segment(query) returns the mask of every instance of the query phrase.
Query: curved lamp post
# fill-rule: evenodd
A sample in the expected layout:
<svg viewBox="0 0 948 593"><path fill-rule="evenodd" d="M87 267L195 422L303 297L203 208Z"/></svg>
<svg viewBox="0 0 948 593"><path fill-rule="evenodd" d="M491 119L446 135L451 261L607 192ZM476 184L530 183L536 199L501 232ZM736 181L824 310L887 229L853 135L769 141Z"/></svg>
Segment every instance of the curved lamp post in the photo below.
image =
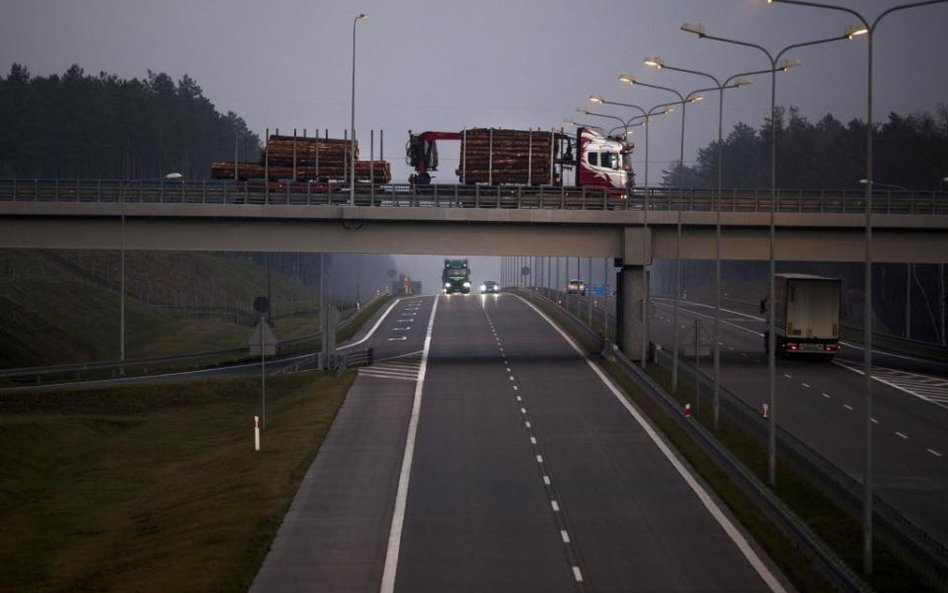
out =
<svg viewBox="0 0 948 593"><path fill-rule="evenodd" d="M356 144L355 135L355 81L356 59L356 24L369 16L365 13L361 13L353 19L352 36L352 73L351 96L351 109L350 132L351 136L350 145L350 173L349 177L350 191L350 198L349 202L350 206L355 206L355 160L356 156L355 151Z"/></svg>
<svg viewBox="0 0 948 593"><path fill-rule="evenodd" d="M662 115L672 112L676 103L662 103L646 109L637 105L606 100L601 95L594 95L589 98L591 102L607 105L613 105L637 109L642 114L636 117L644 117L646 130L645 141L645 189L643 199L643 243L642 247L643 259L646 258L648 240L646 230L648 225L649 193L648 179L649 161L649 133L650 127L649 122L653 115ZM649 335L648 328L648 311L649 291L648 272L643 260L643 292L641 302L642 333L641 340L641 353L640 366L645 369L647 361ZM581 111L591 115L597 115L583 108Z"/></svg>
<svg viewBox="0 0 948 593"><path fill-rule="evenodd" d="M771 173L770 196L769 245L769 257L770 261L768 303L770 312L774 306L775 280L775 223L776 189L776 73L799 64L799 62L787 60L780 62L781 56L792 49L849 39L860 33L861 29L856 27L849 27L843 35L788 45L775 54L760 45L733 39L708 35L703 25L696 23L685 23L680 27L684 31L695 34L702 39L708 39L753 48L762 51L769 61L772 73L771 78ZM777 428L775 343L774 318L773 314L768 314L768 336L767 341L769 376L769 416L768 453L768 476L771 487L776 485L776 432Z"/></svg>
<svg viewBox="0 0 948 593"><path fill-rule="evenodd" d="M717 89L713 88L698 89L685 95L672 88L637 81L634 76L626 74L619 76L619 80L630 85L636 85L670 92L679 97L679 103L682 107L680 142L680 154L678 166L679 199L683 198L684 183L683 170L683 157L686 108L687 104L701 101L705 98L700 93ZM679 205L677 220L675 268L675 295L673 321L675 329L673 340L672 385L672 392L677 393L678 373L679 334L680 285L681 281L680 260L681 225L681 205Z"/></svg>
<svg viewBox="0 0 948 593"><path fill-rule="evenodd" d="M715 294L714 343L713 412L713 428L719 430L720 402L720 345L721 271L721 203L723 192L723 116L724 90L730 88L738 88L752 83L742 77L770 73L770 69L738 73L729 77L722 82L712 75L704 72L667 65L658 55L644 60L645 64L657 68L702 76L713 81L719 92L718 135L717 141L716 218L715 261Z"/></svg>
<svg viewBox="0 0 948 593"><path fill-rule="evenodd" d="M871 372L872 350L872 260L871 204L873 181L873 126L872 103L873 77L873 42L875 30L882 19L894 12L911 8L941 3L947 0L925 0L892 7L882 12L871 23L858 12L847 7L797 0L777 0L778 2L839 11L853 15L861 21L863 27L859 32L868 36L867 101L865 218L865 268L864 321L864 368L866 399L865 432L864 500L863 515L863 568L865 573L872 574L872 460L871 453L872 419L871 415L872 401L872 376Z"/></svg>

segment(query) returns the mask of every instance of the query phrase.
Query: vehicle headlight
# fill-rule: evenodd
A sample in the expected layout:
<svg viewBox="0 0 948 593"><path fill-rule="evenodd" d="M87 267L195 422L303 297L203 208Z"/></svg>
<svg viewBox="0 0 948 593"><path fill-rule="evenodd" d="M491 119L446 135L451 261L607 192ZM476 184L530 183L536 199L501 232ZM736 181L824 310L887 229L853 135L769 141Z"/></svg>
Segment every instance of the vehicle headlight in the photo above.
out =
<svg viewBox="0 0 948 593"><path fill-rule="evenodd" d="M481 284L480 289L482 292L486 291L487 288L486 285Z"/></svg>
<svg viewBox="0 0 948 593"><path fill-rule="evenodd" d="M470 282L464 282L463 285L464 288L470 288L471 284Z"/></svg>
<svg viewBox="0 0 948 593"><path fill-rule="evenodd" d="M444 285L445 288L449 288L451 287L451 283L449 282L445 282Z"/></svg>

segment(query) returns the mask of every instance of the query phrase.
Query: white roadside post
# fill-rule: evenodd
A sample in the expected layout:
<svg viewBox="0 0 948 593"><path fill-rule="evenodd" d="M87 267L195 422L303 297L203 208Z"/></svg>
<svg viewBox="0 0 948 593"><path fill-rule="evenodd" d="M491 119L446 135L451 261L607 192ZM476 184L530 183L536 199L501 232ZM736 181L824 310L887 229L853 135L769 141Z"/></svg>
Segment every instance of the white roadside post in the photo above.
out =
<svg viewBox="0 0 948 593"><path fill-rule="evenodd" d="M259 452L260 448L260 427L259 416L254 416L254 450Z"/></svg>

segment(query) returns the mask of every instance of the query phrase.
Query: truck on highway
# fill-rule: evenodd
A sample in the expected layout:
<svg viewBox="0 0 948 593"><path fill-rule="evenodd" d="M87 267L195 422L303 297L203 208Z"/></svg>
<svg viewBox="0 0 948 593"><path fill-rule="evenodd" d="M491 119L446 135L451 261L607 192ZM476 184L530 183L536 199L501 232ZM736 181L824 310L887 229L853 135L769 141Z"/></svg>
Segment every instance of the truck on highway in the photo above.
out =
<svg viewBox="0 0 948 593"><path fill-rule="evenodd" d="M566 186L566 168L575 168L574 187L589 187L604 188L621 197L631 190L633 174L630 162L633 144L619 138L606 136L594 128L579 127L575 137L557 131L521 130L490 128L475 128L457 132L428 131L417 134L410 132L406 148L406 163L416 171L408 180L416 186L429 185L433 179L431 173L439 169L437 140L451 140L460 141L459 167L454 172L461 184L538 186L543 185Z"/></svg>
<svg viewBox="0 0 948 593"><path fill-rule="evenodd" d="M459 293L468 294L471 288L470 275L470 271L467 259L445 259L442 275L442 292L446 294Z"/></svg>
<svg viewBox="0 0 948 593"><path fill-rule="evenodd" d="M832 359L839 349L841 279L805 274L775 274L775 302L769 307L765 300L762 306L768 314L774 314L775 353L782 356L797 355ZM769 347L769 330L764 331L765 352Z"/></svg>

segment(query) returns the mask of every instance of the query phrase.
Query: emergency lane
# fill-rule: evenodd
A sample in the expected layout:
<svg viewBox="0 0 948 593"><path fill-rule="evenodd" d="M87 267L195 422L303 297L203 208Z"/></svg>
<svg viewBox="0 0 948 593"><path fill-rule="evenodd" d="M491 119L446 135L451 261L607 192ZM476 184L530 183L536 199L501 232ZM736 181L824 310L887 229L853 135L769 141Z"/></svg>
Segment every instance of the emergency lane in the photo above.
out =
<svg viewBox="0 0 948 593"><path fill-rule="evenodd" d="M322 445L307 472L250 590L254 593L313 593L327 591L345 591L355 593L379 593L387 541L406 432L411 412L417 374L409 380L364 372L372 367L360 370ZM396 300L364 337L352 343L352 347L373 347L377 360L399 360L423 349L426 325L434 306L434 297L413 297Z"/></svg>

